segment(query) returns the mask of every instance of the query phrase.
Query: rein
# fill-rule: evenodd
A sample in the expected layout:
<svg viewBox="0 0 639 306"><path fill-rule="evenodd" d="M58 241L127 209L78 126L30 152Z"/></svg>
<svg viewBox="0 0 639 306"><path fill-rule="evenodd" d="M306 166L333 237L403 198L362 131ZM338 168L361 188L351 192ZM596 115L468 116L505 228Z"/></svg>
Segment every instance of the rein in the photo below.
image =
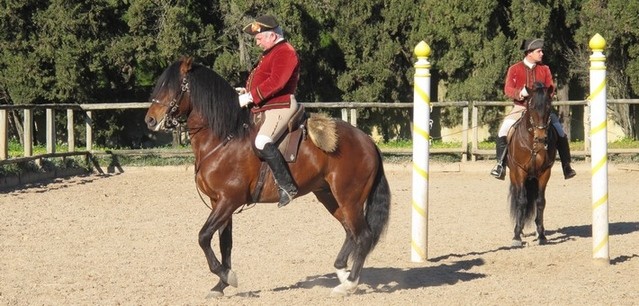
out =
<svg viewBox="0 0 639 306"><path fill-rule="evenodd" d="M179 103L183 98L185 93L190 92L189 83L187 77L188 75L183 77L180 87L181 89L171 100L169 103L163 103L155 98L151 100L152 103L159 104L167 108L167 111L165 115L165 121L164 125L166 129L171 129L177 126L181 123L177 115L179 108ZM197 184L197 175L200 169L200 164L214 153L226 145L233 140L233 135L228 135L215 147L204 156L200 161L201 162L195 164L194 171L194 179L197 192L202 202L210 210L214 210L206 201L203 197L200 189ZM187 126L189 136L191 137L206 128L202 126L191 128ZM235 214L242 212L245 206L249 208L246 204L238 211ZM248 126L244 125L246 129Z"/></svg>
<svg viewBox="0 0 639 306"><path fill-rule="evenodd" d="M194 180L196 189L199 196L204 205L210 210L212 210L212 208L205 200L202 195L197 183L197 174L200 170L199 163L196 163L194 169ZM208 158L212 154L230 142L233 138L231 135L229 135L206 155L205 157L200 160L200 163L204 160Z"/></svg>

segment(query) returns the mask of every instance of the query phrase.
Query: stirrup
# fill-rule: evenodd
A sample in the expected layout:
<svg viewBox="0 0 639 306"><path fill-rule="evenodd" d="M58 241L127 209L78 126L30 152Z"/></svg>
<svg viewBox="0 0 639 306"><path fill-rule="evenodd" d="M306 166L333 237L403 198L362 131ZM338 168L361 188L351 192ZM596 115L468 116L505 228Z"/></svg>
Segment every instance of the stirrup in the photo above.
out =
<svg viewBox="0 0 639 306"><path fill-rule="evenodd" d="M278 204L278 208L280 208L285 206L290 203L290 201L294 198L297 193L297 190L295 190L287 191L282 188L279 188L279 190L280 200Z"/></svg>
<svg viewBox="0 0 639 306"><path fill-rule="evenodd" d="M500 180L505 180L505 170L503 165L499 163L491 170L490 174L494 177Z"/></svg>

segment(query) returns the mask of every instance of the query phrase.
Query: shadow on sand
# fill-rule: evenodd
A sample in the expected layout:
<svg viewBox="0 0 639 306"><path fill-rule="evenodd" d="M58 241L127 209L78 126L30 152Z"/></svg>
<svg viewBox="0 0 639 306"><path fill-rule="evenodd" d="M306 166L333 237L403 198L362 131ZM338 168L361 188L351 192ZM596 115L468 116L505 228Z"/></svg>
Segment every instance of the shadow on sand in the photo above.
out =
<svg viewBox="0 0 639 306"><path fill-rule="evenodd" d="M484 259L475 258L475 259L459 261L451 264L443 264L436 266L411 268L407 269L393 268L364 268L362 274L362 278L359 283L367 286L361 286L354 294L359 294L375 292L394 292L398 290L413 289L445 285L452 285L461 282L465 282L486 277L486 275L482 274L466 272L476 266L480 266L484 264ZM314 287L318 287L332 288L340 284L334 273L329 274L310 276L303 280L291 285L274 288L273 291L284 291L294 289L309 289ZM237 294L240 296L247 297L259 297L261 291L251 291Z"/></svg>

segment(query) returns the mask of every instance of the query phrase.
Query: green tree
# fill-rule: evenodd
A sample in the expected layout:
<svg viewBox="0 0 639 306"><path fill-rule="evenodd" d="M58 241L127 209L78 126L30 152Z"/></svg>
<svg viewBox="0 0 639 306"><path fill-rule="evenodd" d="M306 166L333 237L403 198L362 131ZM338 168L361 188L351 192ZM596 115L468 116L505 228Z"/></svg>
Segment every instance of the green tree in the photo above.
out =
<svg viewBox="0 0 639 306"><path fill-rule="evenodd" d="M588 92L588 71L589 63L588 58L591 52L587 44L596 32L603 36L606 41L606 48L603 52L606 56L607 76L607 92L609 98L631 98L639 96L639 30L636 25L639 18L639 3L632 1L610 0L611 1L589 0L583 2L583 8L580 12L579 19L581 25L575 34L575 41L579 42L576 49L570 53L572 57L572 69L573 77L579 80L581 86L585 89L580 99L584 99ZM613 112L615 120L624 130L627 135L631 135L635 138L639 137L639 107L635 105L625 105L609 104L609 109Z"/></svg>

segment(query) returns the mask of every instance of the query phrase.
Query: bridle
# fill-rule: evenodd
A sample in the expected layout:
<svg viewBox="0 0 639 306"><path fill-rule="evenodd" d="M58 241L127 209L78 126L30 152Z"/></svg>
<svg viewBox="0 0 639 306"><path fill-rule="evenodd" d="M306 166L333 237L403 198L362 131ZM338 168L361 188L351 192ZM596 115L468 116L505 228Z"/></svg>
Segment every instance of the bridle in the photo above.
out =
<svg viewBox="0 0 639 306"><path fill-rule="evenodd" d="M536 123L531 114L530 111L532 98L527 101L527 105L526 112L528 112L529 124L528 131L533 134L533 147L532 151L533 155L538 151L537 144L543 144L543 150L548 150L548 128L550 125L551 119L549 114L546 121L542 124ZM535 131L543 131L543 137L539 137Z"/></svg>
<svg viewBox="0 0 639 306"><path fill-rule="evenodd" d="M184 76L180 86L181 90L175 94L168 104L160 101L155 98L151 100L152 103L159 104L167 108L166 114L165 115L164 126L167 130L175 127L182 121L177 115L179 108L179 103L182 99L185 93L190 92L187 76Z"/></svg>

